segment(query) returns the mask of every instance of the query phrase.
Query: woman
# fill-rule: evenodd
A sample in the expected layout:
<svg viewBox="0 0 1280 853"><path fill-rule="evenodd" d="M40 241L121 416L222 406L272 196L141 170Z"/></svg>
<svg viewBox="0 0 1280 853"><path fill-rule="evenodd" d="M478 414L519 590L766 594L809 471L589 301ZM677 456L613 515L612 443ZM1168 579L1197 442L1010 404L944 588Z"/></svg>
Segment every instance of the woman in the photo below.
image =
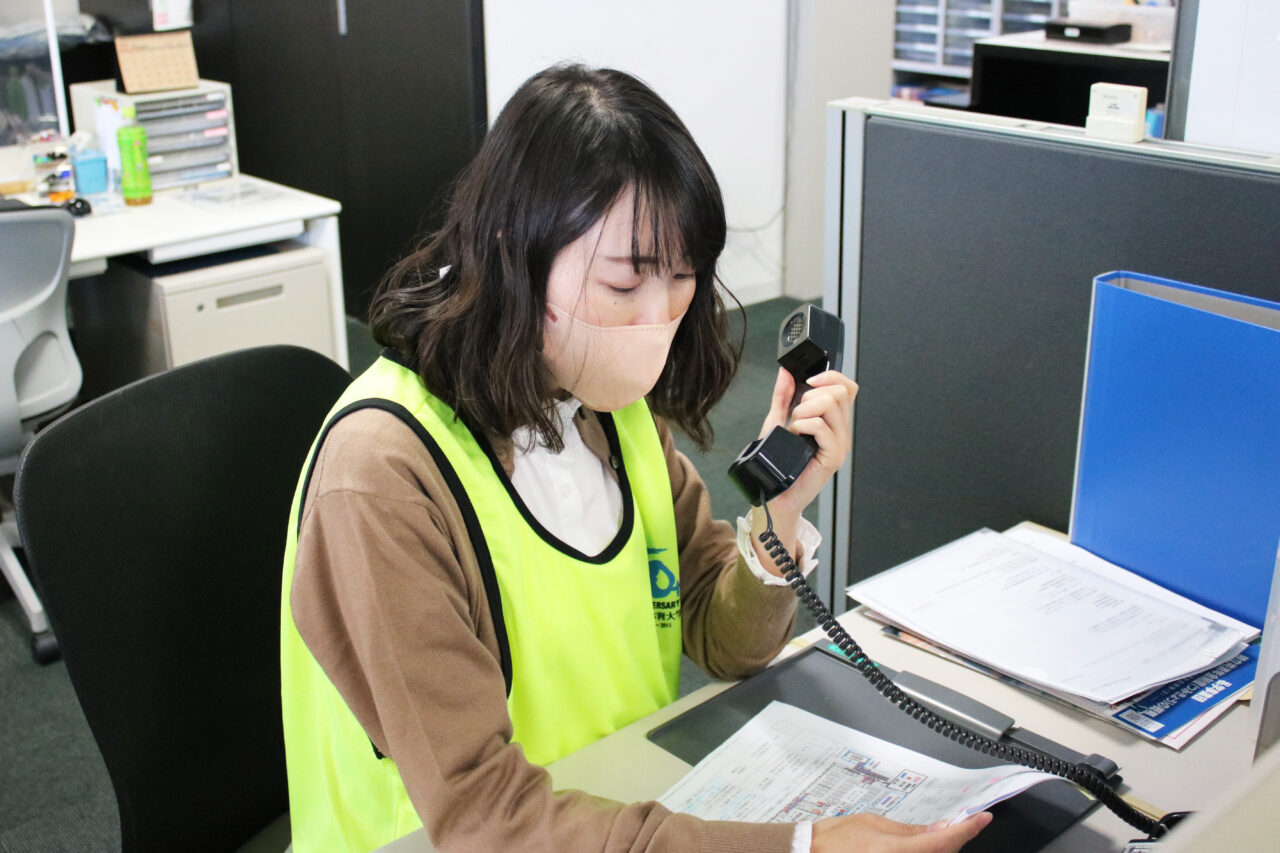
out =
<svg viewBox="0 0 1280 853"><path fill-rule="evenodd" d="M714 275L726 232L722 200L709 166L671 108L640 82L618 71L552 67L527 81L507 104L457 188L443 230L388 274L370 312L375 336L388 349L335 406L300 482L286 557L282 605L282 672L294 850L372 850L424 824L437 850L789 850L808 846L810 827L705 822L649 803L626 805L551 789L544 765L674 700L682 651L715 676L739 677L765 666L791 634L796 600L747 537L754 518L733 529L711 520L705 486L671 441L670 422L705 447L711 436L706 412L723 395L737 365ZM817 536L799 515L847 454L853 382L832 371L817 377L792 416L791 429L815 437L819 452L803 476L771 505L776 531L806 563ZM861 815L819 822L812 830L813 850L955 850L986 820L932 833ZM781 372L765 427L786 421L793 385Z"/></svg>

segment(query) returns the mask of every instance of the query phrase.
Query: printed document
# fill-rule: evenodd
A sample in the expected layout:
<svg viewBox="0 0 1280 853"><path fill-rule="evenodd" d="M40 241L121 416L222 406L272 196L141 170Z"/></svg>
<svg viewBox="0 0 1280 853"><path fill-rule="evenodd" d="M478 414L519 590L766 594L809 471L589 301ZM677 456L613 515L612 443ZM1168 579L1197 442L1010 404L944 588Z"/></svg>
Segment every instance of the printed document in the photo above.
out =
<svg viewBox="0 0 1280 853"><path fill-rule="evenodd" d="M927 825L943 819L953 824L1054 776L1014 765L974 769L956 767L775 700L702 761L659 799L667 808L706 819L763 822L797 822L865 812L881 815L900 822Z"/></svg>
<svg viewBox="0 0 1280 853"><path fill-rule="evenodd" d="M1195 612L1240 631L1247 642L1260 635L1259 630L1241 621L1207 607L1157 584L1133 572L1116 565L1069 541L1044 530L1031 527L1019 526L1003 532L1004 536L1031 547L1052 557L1096 573L1127 587L1191 612Z"/></svg>
<svg viewBox="0 0 1280 853"><path fill-rule="evenodd" d="M1204 670L1243 649L1246 634L1225 621L1156 598L1083 567L1065 562L986 528L850 587L849 595L908 631L1033 685L1074 694L1094 702L1112 704L1158 685Z"/></svg>

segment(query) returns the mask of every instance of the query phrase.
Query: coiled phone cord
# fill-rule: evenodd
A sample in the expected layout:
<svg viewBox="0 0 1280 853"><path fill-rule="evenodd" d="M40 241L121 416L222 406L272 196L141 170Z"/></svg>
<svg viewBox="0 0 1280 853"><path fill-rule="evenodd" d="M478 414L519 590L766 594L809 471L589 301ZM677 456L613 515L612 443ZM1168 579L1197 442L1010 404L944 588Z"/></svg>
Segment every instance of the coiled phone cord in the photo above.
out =
<svg viewBox="0 0 1280 853"><path fill-rule="evenodd" d="M1153 838L1160 838L1167 830L1165 822L1155 820L1133 807L1111 788L1099 770L1083 762L1074 764L1036 750L1001 742L964 728L940 716L899 689L867 656L858 644L847 632L808 584L774 531L767 502L762 499L767 525L759 538L797 596L832 640L879 693L925 726L967 747L1010 763L1014 763L1061 777L1085 790L1127 823Z"/></svg>

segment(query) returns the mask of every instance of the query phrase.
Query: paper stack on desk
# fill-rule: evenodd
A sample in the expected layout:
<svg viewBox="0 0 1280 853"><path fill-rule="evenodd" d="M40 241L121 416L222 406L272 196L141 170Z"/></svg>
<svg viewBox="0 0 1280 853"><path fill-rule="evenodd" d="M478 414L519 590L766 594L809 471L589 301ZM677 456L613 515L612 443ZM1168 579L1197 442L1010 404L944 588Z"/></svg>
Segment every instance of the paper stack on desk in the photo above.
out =
<svg viewBox="0 0 1280 853"><path fill-rule="evenodd" d="M1054 537L1025 530L1013 535L982 530L848 588L849 596L865 605L877 618L990 671L1178 748L1209 721L1202 712L1248 687L1242 678L1256 662L1245 650L1256 629L1175 594ZM1186 707L1165 722L1156 719L1187 699L1197 708L1189 721ZM1137 698L1163 690L1150 707L1134 703ZM1195 683L1213 669L1219 671L1202 686ZM1193 719L1203 723L1192 731L1184 730Z"/></svg>
<svg viewBox="0 0 1280 853"><path fill-rule="evenodd" d="M1249 699L1259 663L1259 646L1251 645L1239 655L1202 673L1167 684L1119 703L1110 704L1092 703L1073 695L1040 689L962 657L892 625L885 625L881 630L888 636L985 674L1009 684L1070 706L1176 750L1181 750L1236 702ZM867 611L874 618L878 614Z"/></svg>

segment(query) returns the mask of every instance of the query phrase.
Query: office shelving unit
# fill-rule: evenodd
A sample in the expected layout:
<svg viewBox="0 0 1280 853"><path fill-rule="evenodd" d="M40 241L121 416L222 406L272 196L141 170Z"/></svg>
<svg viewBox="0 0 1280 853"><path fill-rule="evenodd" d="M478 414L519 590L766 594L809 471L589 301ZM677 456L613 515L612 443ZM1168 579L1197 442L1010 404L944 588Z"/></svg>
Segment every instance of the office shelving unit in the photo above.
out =
<svg viewBox="0 0 1280 853"><path fill-rule="evenodd" d="M973 42L980 38L1043 28L1046 20L1066 13L1067 0L899 0L896 6L893 67L896 72L966 79L970 76Z"/></svg>

